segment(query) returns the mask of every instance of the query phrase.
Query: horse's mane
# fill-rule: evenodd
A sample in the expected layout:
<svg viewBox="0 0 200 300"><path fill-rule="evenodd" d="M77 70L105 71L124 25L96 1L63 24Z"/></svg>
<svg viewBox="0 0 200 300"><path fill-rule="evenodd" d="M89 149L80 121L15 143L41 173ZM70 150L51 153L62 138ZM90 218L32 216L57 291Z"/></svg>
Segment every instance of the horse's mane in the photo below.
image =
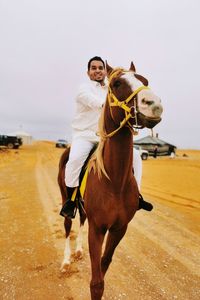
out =
<svg viewBox="0 0 200 300"><path fill-rule="evenodd" d="M102 176L102 172L109 180L109 177L105 169L103 159L103 152L106 139L106 133L104 125L105 106L105 103L102 109L98 124L98 134L100 138L96 151L93 154L89 162L88 167L89 172L93 169L95 174L96 171L100 179Z"/></svg>

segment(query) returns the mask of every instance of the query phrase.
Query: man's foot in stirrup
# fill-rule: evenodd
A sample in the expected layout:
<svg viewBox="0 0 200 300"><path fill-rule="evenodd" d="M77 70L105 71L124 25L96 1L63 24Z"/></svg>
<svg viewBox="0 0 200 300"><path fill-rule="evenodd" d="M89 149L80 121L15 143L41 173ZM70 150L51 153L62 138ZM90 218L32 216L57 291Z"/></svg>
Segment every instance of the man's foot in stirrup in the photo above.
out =
<svg viewBox="0 0 200 300"><path fill-rule="evenodd" d="M153 205L151 203L144 200L141 194L139 194L139 205L138 210L143 209L149 211L151 211L153 209Z"/></svg>
<svg viewBox="0 0 200 300"><path fill-rule="evenodd" d="M60 215L64 217L67 217L73 219L71 218L75 218L77 208L76 206L76 202L71 200L72 199L67 199L67 200L63 206L60 212Z"/></svg>

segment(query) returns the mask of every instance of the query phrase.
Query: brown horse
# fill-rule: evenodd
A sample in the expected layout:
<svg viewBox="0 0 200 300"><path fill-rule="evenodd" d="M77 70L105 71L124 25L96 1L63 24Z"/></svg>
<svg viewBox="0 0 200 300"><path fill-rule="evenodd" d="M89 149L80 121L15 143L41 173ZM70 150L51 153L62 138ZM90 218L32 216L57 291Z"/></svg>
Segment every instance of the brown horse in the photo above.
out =
<svg viewBox="0 0 200 300"><path fill-rule="evenodd" d="M153 127L161 120L162 107L160 103L160 99L148 88L148 82L143 76L136 74L134 65L131 63L130 70L126 71L120 68L114 70L107 65L107 69L109 84L107 98L102 113L99 124L100 143L89 164L89 171L84 198L85 211L88 219L89 231L88 235L92 274L90 286L91 296L91 300L101 300L104 289L104 276L111 262L114 251L126 232L129 221L130 222L138 208L139 194L137 184L132 172L133 164L133 138L134 128ZM66 238L68 235L71 224L70 221L65 219ZM108 233L104 251L102 256L102 247L106 231Z"/></svg>

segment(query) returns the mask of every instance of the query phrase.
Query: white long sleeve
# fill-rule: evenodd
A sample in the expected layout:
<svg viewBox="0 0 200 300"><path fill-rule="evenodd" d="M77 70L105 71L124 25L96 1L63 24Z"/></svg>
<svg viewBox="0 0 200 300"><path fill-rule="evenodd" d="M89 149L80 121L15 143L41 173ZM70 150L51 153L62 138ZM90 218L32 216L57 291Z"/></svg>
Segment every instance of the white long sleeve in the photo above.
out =
<svg viewBox="0 0 200 300"><path fill-rule="evenodd" d="M102 86L97 82L91 80L86 84L81 85L76 98L76 112L75 117L72 123L72 127L74 131L74 134L80 136L89 138L96 139L96 133L98 129L98 122L100 115L102 106L106 99L107 91L107 86Z"/></svg>
<svg viewBox="0 0 200 300"><path fill-rule="evenodd" d="M104 96L106 95L102 94L102 87L98 85L92 86L89 87L87 84L82 84L80 87L78 94L76 98L77 103L81 103L83 106L87 106L93 109L94 108L101 108L103 104L105 101Z"/></svg>

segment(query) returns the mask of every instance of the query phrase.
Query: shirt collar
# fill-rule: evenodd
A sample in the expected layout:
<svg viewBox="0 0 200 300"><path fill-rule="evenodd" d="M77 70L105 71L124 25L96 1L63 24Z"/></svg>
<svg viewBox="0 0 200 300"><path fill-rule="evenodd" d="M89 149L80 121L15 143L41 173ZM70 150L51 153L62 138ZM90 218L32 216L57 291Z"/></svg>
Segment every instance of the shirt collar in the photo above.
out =
<svg viewBox="0 0 200 300"><path fill-rule="evenodd" d="M98 87L107 88L108 84L108 83L107 76L104 81L105 85L103 87L99 82L95 81L89 79L90 83L95 86Z"/></svg>

